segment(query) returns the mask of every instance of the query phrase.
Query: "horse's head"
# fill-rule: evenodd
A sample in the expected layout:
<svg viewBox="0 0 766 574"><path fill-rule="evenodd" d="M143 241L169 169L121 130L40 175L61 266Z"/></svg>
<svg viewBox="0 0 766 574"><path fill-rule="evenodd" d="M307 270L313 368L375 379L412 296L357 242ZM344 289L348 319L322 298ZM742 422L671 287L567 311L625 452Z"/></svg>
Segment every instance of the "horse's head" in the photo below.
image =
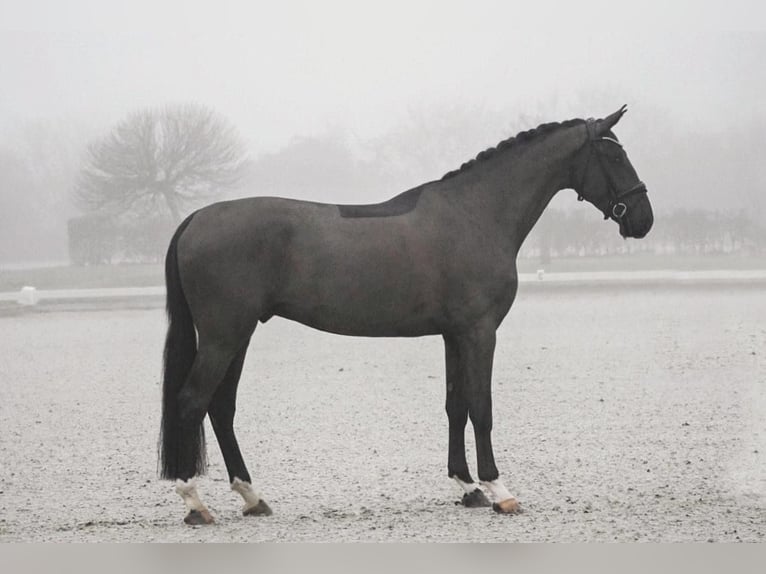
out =
<svg viewBox="0 0 766 574"><path fill-rule="evenodd" d="M586 121L587 137L585 145L577 152L572 172L573 186L580 200L586 199L603 213L605 219L612 219L619 224L620 234L624 237L642 238L652 229L653 215L645 184L641 181L630 162L622 145L612 131L613 126L618 122L627 109L625 105L621 109L605 118L597 120L590 119Z"/></svg>

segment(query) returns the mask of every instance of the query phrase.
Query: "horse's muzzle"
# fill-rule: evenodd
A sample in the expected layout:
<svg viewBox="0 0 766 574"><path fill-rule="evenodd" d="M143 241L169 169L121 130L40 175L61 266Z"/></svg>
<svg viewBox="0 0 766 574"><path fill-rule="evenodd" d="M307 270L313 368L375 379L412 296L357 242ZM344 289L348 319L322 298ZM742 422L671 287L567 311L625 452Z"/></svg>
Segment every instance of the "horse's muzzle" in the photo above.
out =
<svg viewBox="0 0 766 574"><path fill-rule="evenodd" d="M627 220L620 220L620 232L623 237L629 237L639 239L645 237L652 228L654 220L652 211L650 209L646 210L641 210L641 213L635 213L634 217L628 217Z"/></svg>

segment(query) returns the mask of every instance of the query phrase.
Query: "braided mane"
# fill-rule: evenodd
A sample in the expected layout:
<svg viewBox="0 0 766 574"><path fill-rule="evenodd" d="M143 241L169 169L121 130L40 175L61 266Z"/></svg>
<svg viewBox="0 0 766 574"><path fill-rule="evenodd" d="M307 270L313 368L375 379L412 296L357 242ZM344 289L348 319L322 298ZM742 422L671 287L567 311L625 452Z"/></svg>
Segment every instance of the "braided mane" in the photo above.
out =
<svg viewBox="0 0 766 574"><path fill-rule="evenodd" d="M463 163L460 167L445 174L441 179L443 180L448 179L462 173L477 164L493 156L499 152L548 134L560 128L565 128L584 123L583 119L573 119L562 122L554 122L541 124L536 128L520 132L516 135L500 142L495 146L487 149L479 153L475 158Z"/></svg>

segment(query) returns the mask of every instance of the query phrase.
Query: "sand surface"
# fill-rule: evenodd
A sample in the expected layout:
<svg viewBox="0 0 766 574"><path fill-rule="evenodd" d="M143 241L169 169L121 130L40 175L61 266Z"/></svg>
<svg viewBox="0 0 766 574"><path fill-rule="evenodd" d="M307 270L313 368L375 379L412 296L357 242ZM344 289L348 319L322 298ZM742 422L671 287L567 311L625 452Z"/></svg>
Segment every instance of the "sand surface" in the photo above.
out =
<svg viewBox="0 0 766 574"><path fill-rule="evenodd" d="M455 505L461 492L446 476L447 420L444 411L443 351L440 338L363 340L333 336L277 319L257 329L243 374L236 428L255 483L275 512L268 518L241 517L239 497L231 491L215 439L209 441L210 473L200 480L200 492L218 521L213 527L186 527L183 504L169 483L156 479L156 446L160 400L160 359L166 321L160 309L25 313L0 317L0 541L764 541L766 537L766 292L763 288L575 289L531 292L522 286L516 303L499 333L494 378L494 450L502 477L526 510L519 516L500 516L487 509L468 509ZM475 470L472 434L469 429L469 461Z"/></svg>

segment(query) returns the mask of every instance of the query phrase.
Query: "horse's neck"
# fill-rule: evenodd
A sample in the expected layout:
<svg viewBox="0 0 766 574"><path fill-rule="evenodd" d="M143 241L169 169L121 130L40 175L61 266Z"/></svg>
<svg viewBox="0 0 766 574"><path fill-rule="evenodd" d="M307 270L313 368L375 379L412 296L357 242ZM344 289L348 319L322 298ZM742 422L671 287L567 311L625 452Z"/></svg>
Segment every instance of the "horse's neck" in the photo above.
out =
<svg viewBox="0 0 766 574"><path fill-rule="evenodd" d="M465 185L456 182L456 193L462 196L462 206L467 211L482 211L487 221L497 223L498 231L514 251L514 255L555 194L560 190L571 186L571 168L576 151L583 145L585 134L581 125L563 128L534 140L518 144L512 148L498 152L493 156L478 163L462 174Z"/></svg>

